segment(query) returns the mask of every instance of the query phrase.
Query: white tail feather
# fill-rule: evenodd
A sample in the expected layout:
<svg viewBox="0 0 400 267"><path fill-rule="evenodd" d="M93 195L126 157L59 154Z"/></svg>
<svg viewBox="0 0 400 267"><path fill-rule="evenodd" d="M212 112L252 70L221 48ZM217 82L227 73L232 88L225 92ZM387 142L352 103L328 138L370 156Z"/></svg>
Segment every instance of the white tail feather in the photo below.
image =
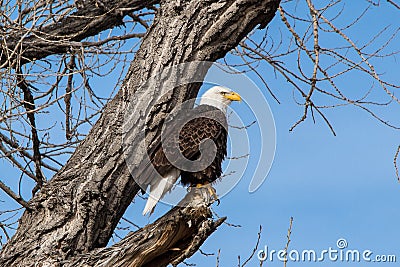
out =
<svg viewBox="0 0 400 267"><path fill-rule="evenodd" d="M165 177L156 179L155 183L150 185L150 192L144 209L142 214L144 215L148 214L150 215L152 214L155 207L158 202L167 192L171 190L172 186L174 185L180 174L180 170L175 170L170 173Z"/></svg>

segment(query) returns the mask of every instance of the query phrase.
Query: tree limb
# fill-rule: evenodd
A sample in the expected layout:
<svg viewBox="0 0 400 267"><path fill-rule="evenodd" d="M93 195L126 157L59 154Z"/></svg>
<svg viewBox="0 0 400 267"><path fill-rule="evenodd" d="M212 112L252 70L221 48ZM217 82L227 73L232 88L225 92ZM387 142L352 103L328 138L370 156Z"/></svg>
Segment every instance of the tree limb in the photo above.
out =
<svg viewBox="0 0 400 267"><path fill-rule="evenodd" d="M84 2L84 6L78 6L78 10L70 15L63 18L48 25L31 29L27 32L22 30L7 33L5 40L1 40L0 61L1 68L8 67L17 67L31 61L41 59L50 55L66 53L72 46L76 46L78 42L88 37L93 36L105 30L110 29L123 24L122 20L124 16L136 11L155 4L160 0L148 0L144 1L140 0L113 0L99 1L92 0Z"/></svg>
<svg viewBox="0 0 400 267"><path fill-rule="evenodd" d="M211 219L212 215L209 205L209 196L203 197L210 192L203 188L193 188L179 204L162 217L154 222L134 232L129 233L124 239L109 248L97 249L88 254L80 255L63 263L63 267L98 266L132 267L139 266L154 266L161 267L166 266L170 263L175 266L196 252L206 239L225 221L226 217L215 220Z"/></svg>
<svg viewBox="0 0 400 267"><path fill-rule="evenodd" d="M0 188L12 198L18 203L25 208L29 210L31 209L31 208L27 202L20 196L19 196L12 191L9 187L0 180Z"/></svg>
<svg viewBox="0 0 400 267"><path fill-rule="evenodd" d="M21 68L17 74L17 86L23 91L24 99L24 106L27 112L27 115L31 129L32 146L33 152L33 157L35 168L35 177L36 185L31 192L33 196L43 185L46 181L41 169L42 163L41 164L40 143L38 133L36 127L35 113L30 111L36 110L35 106L34 99L28 84L23 76Z"/></svg>

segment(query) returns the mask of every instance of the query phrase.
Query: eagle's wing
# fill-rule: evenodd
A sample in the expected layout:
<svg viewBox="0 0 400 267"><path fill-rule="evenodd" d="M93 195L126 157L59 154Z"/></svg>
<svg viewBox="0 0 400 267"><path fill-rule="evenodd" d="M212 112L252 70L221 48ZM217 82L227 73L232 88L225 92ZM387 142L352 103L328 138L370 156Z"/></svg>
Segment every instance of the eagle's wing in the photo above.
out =
<svg viewBox="0 0 400 267"><path fill-rule="evenodd" d="M226 154L226 149L227 123L225 114L217 108L202 105L190 110L181 111L172 121L167 123L163 133L163 142L161 136L157 141L152 150L148 150L149 159L140 170L137 182L144 187L149 184L157 175L154 171L159 173L158 177L170 172L183 164L179 159L186 159L191 161L196 160L200 157L201 153L199 147L204 140L209 139L213 141L217 148L222 147L223 159ZM202 156L209 158L214 156L216 152L212 151L204 150L205 155ZM169 159L177 160L171 164Z"/></svg>
<svg viewBox="0 0 400 267"><path fill-rule="evenodd" d="M212 163L217 152L222 159L218 160L219 166L226 154L226 128L227 126L225 114L216 108L208 106L199 106L194 109L180 113L167 125L163 134L163 142L161 142L161 137L153 151L149 151L150 162L146 164L137 181L142 188L144 189L150 186L150 194L154 200L149 199L144 211L144 213L151 212L158 200L172 189L173 185L176 181L181 173L180 167L186 165L186 170L190 169L191 161L199 159L200 157L205 158L205 162ZM206 149L200 152L200 144L206 139L210 139L217 145L223 143L223 148L221 153L217 146L217 151ZM209 164L201 167L205 170Z"/></svg>

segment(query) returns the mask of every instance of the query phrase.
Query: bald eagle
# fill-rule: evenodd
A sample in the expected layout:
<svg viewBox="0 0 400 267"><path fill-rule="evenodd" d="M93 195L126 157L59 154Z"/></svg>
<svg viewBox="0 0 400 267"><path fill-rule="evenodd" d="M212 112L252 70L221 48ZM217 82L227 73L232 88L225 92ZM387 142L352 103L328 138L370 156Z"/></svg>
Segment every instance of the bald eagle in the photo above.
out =
<svg viewBox="0 0 400 267"><path fill-rule="evenodd" d="M210 184L220 178L222 173L222 163L227 153L227 122L226 113L228 105L233 101L241 101L240 95L224 87L218 86L214 86L208 90L203 94L197 107L189 110L180 111L179 116L175 116L171 123L167 124L165 130L167 133L166 137L153 150L148 152L153 168L148 168L140 174L139 183L144 190L150 187L149 197L143 211L143 215L152 213L157 203L166 193L170 191L180 175L182 184L185 185L201 187L203 185ZM214 144L205 145L211 140ZM173 131L177 131L174 135Z"/></svg>

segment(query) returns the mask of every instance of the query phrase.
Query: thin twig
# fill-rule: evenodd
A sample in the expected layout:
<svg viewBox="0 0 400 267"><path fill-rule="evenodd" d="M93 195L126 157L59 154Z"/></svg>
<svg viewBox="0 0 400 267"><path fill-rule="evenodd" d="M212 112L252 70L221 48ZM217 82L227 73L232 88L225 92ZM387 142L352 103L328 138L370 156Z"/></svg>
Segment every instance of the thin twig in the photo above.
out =
<svg viewBox="0 0 400 267"><path fill-rule="evenodd" d="M216 261L216 267L219 267L220 255L221 249L218 249L218 251Z"/></svg>
<svg viewBox="0 0 400 267"><path fill-rule="evenodd" d="M398 9L400 9L400 5L391 0L387 0L387 2L388 2L394 6Z"/></svg>
<svg viewBox="0 0 400 267"><path fill-rule="evenodd" d="M259 227L259 231L258 231L256 244L252 251L250 255L241 266L242 267L243 267L248 263L249 263L252 258L253 258L255 254L258 249L261 237L262 228L261 224Z"/></svg>
<svg viewBox="0 0 400 267"><path fill-rule="evenodd" d="M20 196L19 196L13 192L10 188L1 181L0 182L0 188L8 195L18 203L22 206L26 208L27 210L31 210L31 208L27 202Z"/></svg>
<svg viewBox="0 0 400 267"><path fill-rule="evenodd" d="M293 217L291 217L290 220L290 224L288 230L287 237L287 241L286 245L284 249L285 253L284 260L284 267L288 266L287 265L287 253L289 245L289 244L291 241L290 236L291 238L292 229Z"/></svg>
<svg viewBox="0 0 400 267"><path fill-rule="evenodd" d="M400 145L399 145L396 151L394 158L394 164L395 168L396 176L399 182L400 182L399 170L398 169L397 162L400 151Z"/></svg>
<svg viewBox="0 0 400 267"><path fill-rule="evenodd" d="M31 129L32 139L33 156L35 167L36 185L32 191L32 196L42 187L44 182L46 181L41 169L41 164L40 143L36 126L35 117L35 113L29 111L36 110L35 105L32 94L29 88L29 86L22 74L22 70L20 68L17 78L17 86L23 91L24 97L24 106L27 112L27 117L28 117Z"/></svg>
<svg viewBox="0 0 400 267"><path fill-rule="evenodd" d="M76 66L75 63L75 56L76 55L72 54L69 62L67 65L68 72L69 74L66 88L66 92L64 97L65 107L65 130L66 138L67 140L71 140L72 136L70 123L71 119L71 96L73 84L73 72Z"/></svg>

